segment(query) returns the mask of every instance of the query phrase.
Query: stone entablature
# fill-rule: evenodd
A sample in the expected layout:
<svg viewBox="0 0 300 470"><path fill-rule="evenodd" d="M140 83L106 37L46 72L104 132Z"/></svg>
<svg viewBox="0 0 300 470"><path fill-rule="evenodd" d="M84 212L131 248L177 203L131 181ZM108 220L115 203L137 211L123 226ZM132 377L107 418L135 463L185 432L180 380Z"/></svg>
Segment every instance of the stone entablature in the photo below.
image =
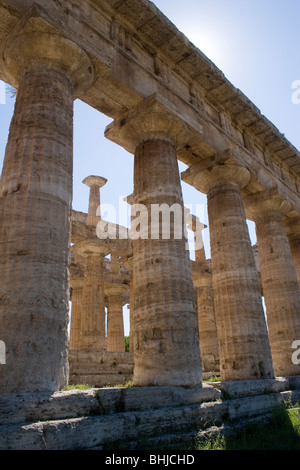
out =
<svg viewBox="0 0 300 470"><path fill-rule="evenodd" d="M255 193L276 185L280 193L299 210L300 166L299 153L267 118L263 116L253 103L227 80L222 72L200 51L150 2L146 0L130 0L123 3L106 0L90 1L66 1L63 10L57 3L38 0L30 11L31 1L2 0L0 7L4 23L0 32L1 44L5 44L8 34L21 18L25 14L35 28L39 30L53 30L77 44L88 53L92 60L96 74L94 83L81 99L93 107L115 119L125 111L137 105L141 100L159 92L178 112L196 121L203 127L198 138L187 143L178 153L178 158L189 166L230 148L239 162L250 170L252 176L248 191ZM4 65L0 65L0 78L9 81Z"/></svg>

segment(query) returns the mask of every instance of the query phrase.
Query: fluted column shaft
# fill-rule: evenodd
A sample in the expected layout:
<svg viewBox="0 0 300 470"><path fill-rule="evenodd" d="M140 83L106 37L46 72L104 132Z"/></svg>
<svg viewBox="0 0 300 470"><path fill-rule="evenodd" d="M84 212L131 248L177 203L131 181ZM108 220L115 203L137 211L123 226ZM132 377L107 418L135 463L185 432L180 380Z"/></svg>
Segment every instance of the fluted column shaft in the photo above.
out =
<svg viewBox="0 0 300 470"><path fill-rule="evenodd" d="M263 310L257 271L253 251L251 245L241 193L241 189L248 184L250 177L248 170L236 163L229 153L220 156L219 160L214 161L208 160L183 173L183 179L193 184L201 191L207 194L211 250L212 273L215 313L218 334L221 378L225 381L269 378L274 376L267 328Z"/></svg>
<svg viewBox="0 0 300 470"><path fill-rule="evenodd" d="M267 320L274 367L276 376L300 375L300 366L292 363L292 343L300 338L300 292L295 269L287 236L285 231L282 214L275 212L256 217L256 230L263 289L264 299L265 299Z"/></svg>
<svg viewBox="0 0 300 470"><path fill-rule="evenodd" d="M99 221L99 217L97 217L97 209L100 205L100 192L98 187L94 185L90 187L89 204L89 206L87 222L89 225L93 225L96 226L98 221Z"/></svg>
<svg viewBox="0 0 300 470"><path fill-rule="evenodd" d="M113 141L120 143L134 153L134 190L132 198L133 204L133 215L141 220L141 233L133 235L133 269L134 353L134 385L201 385L202 376L196 312L191 266L186 245L183 202L177 158L177 148L186 145L193 131L175 111L168 101L158 95L153 95L137 105L107 127L105 135ZM163 203L168 211L174 203L182 219L180 222L168 212L170 233L162 228L163 221L152 214L152 209L159 209ZM135 218L131 224L131 230L136 222ZM199 125L190 121L191 125Z"/></svg>
<svg viewBox="0 0 300 470"><path fill-rule="evenodd" d="M134 289L133 295L135 352L135 383L146 385L147 383L162 384L191 384L199 382L201 371L199 365L199 346L197 334L197 319L195 314L193 286L189 259L184 238L177 240L171 234L171 239L155 239L151 239L151 221L149 217L149 238L133 240L133 267ZM174 145L167 141L160 140L143 142L136 150L134 172L134 192L136 201L145 204L150 218L151 204L179 204L183 210L183 205L176 153Z"/></svg>
<svg viewBox="0 0 300 470"><path fill-rule="evenodd" d="M70 336L70 350L75 350L80 349L79 344L80 344L81 326L82 302L82 294L83 290L82 287L77 287L72 287L72 306L71 313Z"/></svg>
<svg viewBox="0 0 300 470"><path fill-rule="evenodd" d="M96 227L99 222L101 218L100 195L100 188L106 184L107 180L108 179L98 176L91 175L84 179L83 183L90 187L89 202L87 220L87 224Z"/></svg>
<svg viewBox="0 0 300 470"><path fill-rule="evenodd" d="M68 292L68 248L70 232L70 217L72 189L73 84L65 74L50 66L35 65L25 72L20 82L4 162L0 186L0 254L1 273L0 292L1 303L0 316L0 337L7 343L7 366L0 371L1 390L14 391L56 390L64 386L68 377L67 354Z"/></svg>
<svg viewBox="0 0 300 470"><path fill-rule="evenodd" d="M232 183L217 186L208 192L208 210L210 225L212 270L215 301L215 312L218 326L219 338L221 373L223 380L234 380L267 378L273 376L266 325L263 312L256 266L251 246L241 194L238 185Z"/></svg>
<svg viewBox="0 0 300 470"><path fill-rule="evenodd" d="M295 268L299 286L300 286L300 216L299 215L290 218L286 218L285 223L286 234L287 234L294 263Z"/></svg>
<svg viewBox="0 0 300 470"><path fill-rule="evenodd" d="M198 282L196 289L197 300L198 320L198 331L200 343L200 347L202 362L202 366L203 372L219 371L219 350L217 330L214 308L214 299L212 283L204 282Z"/></svg>
<svg viewBox="0 0 300 470"><path fill-rule="evenodd" d="M30 11L16 26L7 41L1 55L1 65L10 81L18 90L14 114L11 125L0 184L0 273L0 337L5 341L7 348L7 366L0 370L1 392L26 392L55 391L64 387L68 380L68 368L67 349L68 344L69 276L68 272L72 191L73 142L73 100L91 85L93 78L93 67L88 57L78 46L57 34L41 32L43 20Z"/></svg>
<svg viewBox="0 0 300 470"><path fill-rule="evenodd" d="M300 236L299 234L298 238L291 239L289 240L290 244L290 247L293 259L299 286L300 286Z"/></svg>
<svg viewBox="0 0 300 470"><path fill-rule="evenodd" d="M91 253L86 256L84 268L84 272L82 300L81 327L79 349L81 350L93 352L106 350L105 319L105 302L102 261L103 257L99 254L93 254Z"/></svg>
<svg viewBox="0 0 300 470"><path fill-rule="evenodd" d="M123 309L123 302L122 293L112 293L107 296L108 317L107 322L107 351L121 352L125 352L125 337L124 332Z"/></svg>

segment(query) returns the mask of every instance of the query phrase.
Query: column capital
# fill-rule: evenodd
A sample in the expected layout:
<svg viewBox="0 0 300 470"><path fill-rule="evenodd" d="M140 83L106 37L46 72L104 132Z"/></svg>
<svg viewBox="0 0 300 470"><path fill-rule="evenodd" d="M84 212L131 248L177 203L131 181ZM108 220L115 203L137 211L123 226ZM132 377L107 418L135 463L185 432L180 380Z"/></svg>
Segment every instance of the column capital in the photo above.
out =
<svg viewBox="0 0 300 470"><path fill-rule="evenodd" d="M217 154L215 157L206 159L203 161L189 168L181 174L181 180L193 186L202 193L207 194L212 188L221 184L232 183L238 185L242 190L250 182L251 176L249 170L241 165L234 159L230 150L229 149L221 154Z"/></svg>
<svg viewBox="0 0 300 470"><path fill-rule="evenodd" d="M297 212L297 214L290 213L289 216L285 218L284 223L285 221L285 226L286 232L288 236L293 238L294 237L300 238L300 216Z"/></svg>
<svg viewBox="0 0 300 470"><path fill-rule="evenodd" d="M202 133L202 126L188 116L179 114L177 109L168 101L157 94L154 94L141 102L136 106L117 118L117 119L107 126L105 133L105 137L122 146L129 152L134 154L137 147L142 143L151 140L161 140L170 141L178 149L184 147L193 137Z"/></svg>
<svg viewBox="0 0 300 470"><path fill-rule="evenodd" d="M73 83L74 88L74 92L77 98L83 93L92 85L94 78L94 72L92 63L88 55L79 47L74 43L60 35L42 18L38 15L43 11L36 7L30 10L21 20L10 34L5 45L3 53L3 67L6 77L10 84L18 88L18 85L24 73L33 66L52 66L64 72L70 79Z"/></svg>
<svg viewBox="0 0 300 470"><path fill-rule="evenodd" d="M108 301L109 301L110 298L114 298L119 297L121 301L122 299L122 304L126 305L126 300L123 301L123 297L124 295L128 290L128 286L123 284L114 284L116 285L110 284L105 284L105 295Z"/></svg>
<svg viewBox="0 0 300 470"><path fill-rule="evenodd" d="M107 240L100 240L96 238L94 239L86 239L76 243L76 244L71 247L71 252L74 252L79 254L85 258L89 256L105 256L109 254L111 250L108 243L107 244Z"/></svg>
<svg viewBox="0 0 300 470"><path fill-rule="evenodd" d="M292 204L287 201L282 195L278 193L277 188L271 188L255 194L248 196L244 198L244 205L246 213L248 219L254 221L261 217L264 217L274 215L281 215L283 216L290 212L292 208Z"/></svg>
<svg viewBox="0 0 300 470"><path fill-rule="evenodd" d="M97 227L97 224L100 222L101 218L100 193L100 189L107 183L107 179L103 177L91 175L82 180L84 181L82 182L90 188L89 203L87 219L87 224L93 226Z"/></svg>
<svg viewBox="0 0 300 470"><path fill-rule="evenodd" d="M108 180L106 178L98 176L93 175L89 175L91 176L86 177L82 182L90 188L94 186L100 189L102 187L106 184Z"/></svg>

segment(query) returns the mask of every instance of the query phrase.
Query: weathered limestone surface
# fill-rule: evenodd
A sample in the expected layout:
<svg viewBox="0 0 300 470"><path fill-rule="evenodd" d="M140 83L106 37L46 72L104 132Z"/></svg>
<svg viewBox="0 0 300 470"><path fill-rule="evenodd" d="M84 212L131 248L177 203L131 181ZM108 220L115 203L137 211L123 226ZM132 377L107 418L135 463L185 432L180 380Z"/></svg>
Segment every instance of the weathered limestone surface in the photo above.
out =
<svg viewBox="0 0 300 470"><path fill-rule="evenodd" d="M285 219L285 226L286 232L288 236L291 251L293 258L295 268L299 285L300 287L300 217L298 214L294 214L290 217Z"/></svg>
<svg viewBox="0 0 300 470"><path fill-rule="evenodd" d="M83 276L75 279L70 276L70 283L71 291L70 300L72 304L70 328L70 341L69 346L70 350L76 349L80 349L81 331L81 324L82 302L82 294Z"/></svg>
<svg viewBox="0 0 300 470"><path fill-rule="evenodd" d="M250 422L267 422L271 418L274 407L289 402L296 403L300 400L299 385L299 377L285 379L248 381L220 383L189 388L173 387L146 387L111 389L96 389L81 391L58 392L52 395L46 394L21 394L10 396L2 396L0 400L0 449L31 450L68 450L85 449L104 450L118 447L119 450L145 449L152 448L165 450L181 442L192 443L198 437L208 437L212 432L219 433L239 432Z"/></svg>
<svg viewBox="0 0 300 470"><path fill-rule="evenodd" d="M91 0L87 1L23 0L0 0L0 78L19 89L0 185L0 338L6 342L7 364L0 371L1 392L46 391L52 402L52 392L65 386L67 377L68 254L72 188L72 106L77 96L115 121L105 134L135 155L135 198L138 203L182 202L176 158L189 165L192 174L201 167L200 179L194 186L207 191L211 224L212 268L216 320L220 342L222 377L226 381L236 379L241 383L242 393L249 389L258 394L268 383L273 374L269 343L260 302L260 287L245 222L245 215L241 196L256 195L275 186L278 192L291 206L285 216L290 246L299 280L299 238L290 227L291 218L300 218L300 154L242 93L231 85L221 72L198 50L148 0ZM200 385L201 380L200 358L190 262L184 249L185 241L147 240L135 240L133 259L133 300L135 348L137 352L136 384ZM203 423L222 423L226 416L235 421L250 415L262 416L287 397L300 394L283 391L212 404L190 399L179 409L176 399L168 411L151 409L131 414L115 413L111 416L69 416L64 420L34 423L15 421L16 428L0 426L0 447L39 448L97 448L120 441L135 440L164 432L175 433ZM282 261L284 281L294 302L294 311L289 300L287 322L282 326L297 336L299 307L295 277L281 216L272 214L257 223L262 248L272 236L286 257ZM91 227L77 221L75 237L82 253L100 257L114 250L128 252L126 245L96 240ZM278 274L278 260L270 254L260 260L264 292L269 299L272 288L281 302L284 297ZM232 161L214 165L209 161L231 148ZM159 387L155 397L164 396L156 405L169 404L169 393ZM124 409L124 391L119 389L114 408ZM263 272L278 282L276 290L272 284L269 292ZM151 389L141 392L142 400L154 395ZM255 386L244 382L245 378L255 378ZM276 323L277 335L283 315ZM264 377L262 388L258 385L259 377ZM286 348L284 370L287 364Z"/></svg>
<svg viewBox="0 0 300 470"><path fill-rule="evenodd" d="M69 362L70 366L69 379L69 385L87 384L93 387L113 386L127 383L133 379L134 359L132 353L126 352L102 351L91 352L85 351L73 350L69 352Z"/></svg>
<svg viewBox="0 0 300 470"><path fill-rule="evenodd" d="M111 287L107 293L108 316L107 317L107 351L114 351L125 352L124 328L123 315L123 297L124 289L116 287Z"/></svg>
<svg viewBox="0 0 300 470"><path fill-rule="evenodd" d="M266 312L270 342L272 353L274 369L276 376L299 375L300 366L292 363L292 343L300 338L300 291L289 243L285 229L283 217L289 210L290 206L276 191L271 190L261 193L254 197L248 198L246 202L247 212L250 218L256 222L256 230L263 290L266 307Z"/></svg>
<svg viewBox="0 0 300 470"><path fill-rule="evenodd" d="M193 385L201 383L201 365L191 269L185 238L183 215L183 204L176 152L176 147L187 132L186 125L166 109L160 101L153 97L141 106L125 115L106 130L106 136L115 141L126 142L135 153L134 174L134 190L133 197L136 204L142 204L147 210L146 222L141 230L142 235L133 240L133 269L134 355L135 362L134 377L134 385ZM167 204L169 208L176 203L181 210L181 223L171 224L170 237L164 239L162 225L160 225L157 239L152 239L151 230L155 227L150 208L154 205ZM181 238L176 240L175 231L181 229Z"/></svg>
<svg viewBox="0 0 300 470"><path fill-rule="evenodd" d="M67 335L69 290L68 277L68 253L70 233L70 217L72 193L73 102L75 90L91 85L92 67L87 56L73 43L57 35L27 31L26 24L11 35L4 51L4 62L7 74L19 88L7 146L0 185L1 276L0 289L0 335L7 347L7 365L0 370L1 392L31 391L53 391L66 386L68 376L67 355Z"/></svg>
<svg viewBox="0 0 300 470"><path fill-rule="evenodd" d="M108 180L97 176L90 176L84 179L83 183L88 185L90 189L88 214L72 211L72 240L74 244L71 249L72 253L71 276L72 307L69 360L70 370L69 384L87 383L93 386L115 385L132 380L133 372L133 355L125 352L125 345L122 307L129 301L129 281L130 275L127 269L120 265L120 257L118 253L118 239L111 244L109 239L101 238L101 233L102 228L98 226L101 221L100 189ZM119 252L131 255L130 242L126 249ZM105 307L107 307L107 338L106 335L106 316ZM110 253L110 260L104 256ZM123 228L118 226L119 231Z"/></svg>
<svg viewBox="0 0 300 470"><path fill-rule="evenodd" d="M219 348L217 330L214 307L214 297L212 283L212 276L208 268L206 272L194 265L192 270L196 296L197 300L198 324L198 330L200 345L201 356L203 376L212 375L219 375L220 368L219 357Z"/></svg>
<svg viewBox="0 0 300 470"><path fill-rule="evenodd" d="M208 161L186 170L182 176L183 180L192 184L202 192L207 193L211 249L212 275L214 294L215 315L218 333L221 376L223 381L268 378L273 378L272 361L266 324L263 311L256 266L246 223L246 217L240 190L248 184L250 177L248 170L231 161L230 157L226 154L218 161Z"/></svg>

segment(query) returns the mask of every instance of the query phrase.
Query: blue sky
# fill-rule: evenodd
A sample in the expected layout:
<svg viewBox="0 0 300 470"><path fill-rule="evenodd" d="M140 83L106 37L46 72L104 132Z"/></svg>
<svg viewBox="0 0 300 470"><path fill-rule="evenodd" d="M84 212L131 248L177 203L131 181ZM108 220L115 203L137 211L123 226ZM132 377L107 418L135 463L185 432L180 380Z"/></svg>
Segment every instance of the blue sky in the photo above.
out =
<svg viewBox="0 0 300 470"><path fill-rule="evenodd" d="M292 103L292 83L300 78L300 30L299 26L300 10L300 0L184 0L154 0L157 7L200 49L223 71L228 80L248 96L261 111L296 147L300 149L300 106ZM119 147L104 138L104 130L110 119L77 100L74 106L74 183L73 206L76 210L87 211L88 201L88 189L81 181L90 174L101 175L109 180L102 190L102 203L111 204L118 208L120 196L124 197L132 193L133 187L133 157ZM0 168L2 165L9 125L13 110L14 100L7 94L5 104L0 104ZM205 204L205 197L184 183L182 184L185 204ZM205 229L204 238L207 255L209 255L209 232ZM255 242L253 224L249 224L252 241ZM206 213L203 221L207 223ZM180 165L181 171L186 167Z"/></svg>

